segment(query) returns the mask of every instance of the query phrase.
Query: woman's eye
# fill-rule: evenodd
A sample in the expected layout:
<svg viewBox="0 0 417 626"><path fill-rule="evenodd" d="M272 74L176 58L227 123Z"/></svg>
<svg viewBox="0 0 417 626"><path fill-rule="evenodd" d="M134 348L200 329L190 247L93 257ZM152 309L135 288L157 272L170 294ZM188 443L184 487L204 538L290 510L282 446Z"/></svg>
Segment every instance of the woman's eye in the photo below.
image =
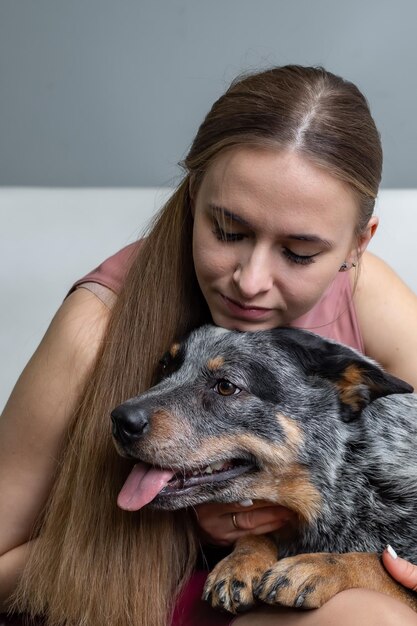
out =
<svg viewBox="0 0 417 626"><path fill-rule="evenodd" d="M239 233L231 232L225 230L216 222L214 225L214 229L213 231L216 236L218 240L222 241L227 242L241 241L245 236L243 233Z"/></svg>
<svg viewBox="0 0 417 626"><path fill-rule="evenodd" d="M291 262L296 264L305 265L309 264L314 263L314 258L320 253L316 253L312 255L300 255L295 253L287 248L283 248L283 253L286 258Z"/></svg>
<svg viewBox="0 0 417 626"><path fill-rule="evenodd" d="M229 381L224 379L219 381L218 381L214 387L214 389L219 395L226 396L237 395L242 390Z"/></svg>

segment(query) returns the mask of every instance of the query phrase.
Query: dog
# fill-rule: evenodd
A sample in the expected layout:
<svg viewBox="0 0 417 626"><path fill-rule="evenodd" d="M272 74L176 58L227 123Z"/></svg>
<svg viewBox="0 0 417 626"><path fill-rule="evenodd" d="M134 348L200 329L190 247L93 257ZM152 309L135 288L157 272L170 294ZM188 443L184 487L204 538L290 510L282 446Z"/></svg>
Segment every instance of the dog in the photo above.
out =
<svg viewBox="0 0 417 626"><path fill-rule="evenodd" d="M119 507L134 511L146 505L167 511L210 502L232 503L247 500L266 500L286 507L295 513L293 522L275 533L264 536L248 535L238 540L232 552L215 566L207 579L204 596L212 605L236 614L261 603L316 609L344 589L362 587L392 595L417 611L417 596L397 583L386 573L379 556L386 543L392 543L400 555L417 564L417 542L414 537L417 514L417 398L411 386L387 373L375 362L350 348L302 330L285 328L245 333L207 325L194 331L182 341L173 344L161 362L160 382L146 392L121 404L112 412L113 436L119 453L136 463L119 495Z"/></svg>

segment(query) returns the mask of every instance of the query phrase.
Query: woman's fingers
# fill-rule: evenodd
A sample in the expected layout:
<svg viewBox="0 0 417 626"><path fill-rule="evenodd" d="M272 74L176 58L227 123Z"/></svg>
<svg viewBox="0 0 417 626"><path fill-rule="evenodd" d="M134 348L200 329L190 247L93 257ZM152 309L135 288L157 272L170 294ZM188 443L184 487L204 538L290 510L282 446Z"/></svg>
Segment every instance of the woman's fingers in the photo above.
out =
<svg viewBox="0 0 417 626"><path fill-rule="evenodd" d="M249 507L238 503L230 504L207 504L196 507L197 519L202 530L208 541L221 545L229 545L245 534L263 534L277 530L294 517L293 513L287 508L277 505L271 506L270 502L258 501Z"/></svg>
<svg viewBox="0 0 417 626"><path fill-rule="evenodd" d="M270 505L256 508L247 509L238 511L233 514L237 529L241 531L250 531L254 534L259 534L280 528L284 524L288 522L291 518L292 514L289 510L284 507ZM265 527L269 527L269 531L264 530Z"/></svg>
<svg viewBox="0 0 417 626"><path fill-rule="evenodd" d="M382 555L383 564L391 576L400 583L406 587L415 591L417 591L417 566L402 558L398 557L393 549L389 545L384 551Z"/></svg>

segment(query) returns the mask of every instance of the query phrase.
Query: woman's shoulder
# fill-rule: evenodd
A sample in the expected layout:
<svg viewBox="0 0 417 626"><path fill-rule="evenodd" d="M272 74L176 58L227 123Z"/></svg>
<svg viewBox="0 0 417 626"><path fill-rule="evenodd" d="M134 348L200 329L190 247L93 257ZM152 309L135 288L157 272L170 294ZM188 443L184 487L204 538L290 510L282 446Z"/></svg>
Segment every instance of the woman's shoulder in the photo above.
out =
<svg viewBox="0 0 417 626"><path fill-rule="evenodd" d="M72 287L69 293L73 291L79 286L86 283L94 283L99 284L111 290L116 294L120 293L128 272L142 244L141 239L124 247L116 253L106 259L99 265L84 276L76 281Z"/></svg>
<svg viewBox="0 0 417 626"><path fill-rule="evenodd" d="M141 246L141 239L124 247L116 253L106 259L95 268L74 283L68 293L67 297L79 288L84 288L96 295L98 299L110 309L112 308L122 288L129 270Z"/></svg>
<svg viewBox="0 0 417 626"><path fill-rule="evenodd" d="M369 252L365 252L362 258L356 284L354 290L354 298L357 315L363 338L366 354L373 358L383 365L387 370L417 386L417 297L388 264L375 255Z"/></svg>
<svg viewBox="0 0 417 626"><path fill-rule="evenodd" d="M358 271L356 276L352 275L353 288L356 306L361 311L361 317L366 319L366 315L370 313L374 315L376 306L380 314L382 314L391 309L398 310L411 305L417 300L416 296L413 292L398 275L384 260L372 253L367 251L363 254Z"/></svg>

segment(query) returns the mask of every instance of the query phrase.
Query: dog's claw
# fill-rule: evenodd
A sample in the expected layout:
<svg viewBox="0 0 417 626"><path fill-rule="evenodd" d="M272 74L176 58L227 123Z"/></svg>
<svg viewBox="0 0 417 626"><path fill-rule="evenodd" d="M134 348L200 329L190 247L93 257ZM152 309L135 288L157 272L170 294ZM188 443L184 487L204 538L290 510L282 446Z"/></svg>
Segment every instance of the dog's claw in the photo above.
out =
<svg viewBox="0 0 417 626"><path fill-rule="evenodd" d="M265 573L254 591L255 597L262 602L297 608L318 608L343 588L336 564L330 566L325 555L319 554L312 555L300 555L283 559L279 561ZM333 571L330 577L329 566ZM327 576L323 567L326 567Z"/></svg>
<svg viewBox="0 0 417 626"><path fill-rule="evenodd" d="M240 602L241 594L241 590L244 589L245 585L246 584L242 581L238 580L233 580L231 584L231 589L233 601L236 606L239 606Z"/></svg>
<svg viewBox="0 0 417 626"><path fill-rule="evenodd" d="M224 563L220 562L207 578L203 596L203 599L208 601L214 608L220 608L235 614L248 610L254 605L254 601L252 587L252 579L246 581L241 579L233 569L229 567L223 567Z"/></svg>
<svg viewBox="0 0 417 626"><path fill-rule="evenodd" d="M304 606L306 599L307 596L314 591L314 587L310 586L311 587L307 586L303 591L295 600L294 607L296 608L300 608Z"/></svg>
<svg viewBox="0 0 417 626"><path fill-rule="evenodd" d="M207 602L211 604L211 599L212 595L211 591L208 591L204 590L202 595L202 599Z"/></svg>

